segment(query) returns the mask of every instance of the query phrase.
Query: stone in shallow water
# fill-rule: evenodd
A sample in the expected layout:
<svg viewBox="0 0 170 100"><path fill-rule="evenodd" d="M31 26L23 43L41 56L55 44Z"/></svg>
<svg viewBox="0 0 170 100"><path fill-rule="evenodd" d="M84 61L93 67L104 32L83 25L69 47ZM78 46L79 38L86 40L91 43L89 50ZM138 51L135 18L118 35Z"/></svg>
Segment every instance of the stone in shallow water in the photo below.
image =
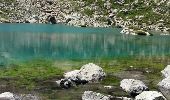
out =
<svg viewBox="0 0 170 100"><path fill-rule="evenodd" d="M120 84L120 87L125 91L129 93L133 96L135 96L141 93L146 90L148 90L148 88L142 81L133 79L123 79Z"/></svg>
<svg viewBox="0 0 170 100"><path fill-rule="evenodd" d="M135 100L166 100L166 99L160 92L154 91L145 91L135 97Z"/></svg>

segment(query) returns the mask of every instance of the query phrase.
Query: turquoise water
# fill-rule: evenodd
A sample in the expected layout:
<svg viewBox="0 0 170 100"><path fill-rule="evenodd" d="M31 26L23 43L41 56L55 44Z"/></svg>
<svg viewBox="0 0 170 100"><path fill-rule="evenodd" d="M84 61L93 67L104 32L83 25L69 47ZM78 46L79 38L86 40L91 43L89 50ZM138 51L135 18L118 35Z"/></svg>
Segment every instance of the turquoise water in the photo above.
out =
<svg viewBox="0 0 170 100"><path fill-rule="evenodd" d="M0 61L3 62L9 60L25 60L34 58L65 59L93 59L106 58L125 57L132 56L147 57L158 56L162 57L166 56L170 54L170 36L161 36L157 35L153 36L139 36L123 35L119 33L122 29L114 28L84 28L68 26L57 24L59 25L36 24L0 24Z"/></svg>

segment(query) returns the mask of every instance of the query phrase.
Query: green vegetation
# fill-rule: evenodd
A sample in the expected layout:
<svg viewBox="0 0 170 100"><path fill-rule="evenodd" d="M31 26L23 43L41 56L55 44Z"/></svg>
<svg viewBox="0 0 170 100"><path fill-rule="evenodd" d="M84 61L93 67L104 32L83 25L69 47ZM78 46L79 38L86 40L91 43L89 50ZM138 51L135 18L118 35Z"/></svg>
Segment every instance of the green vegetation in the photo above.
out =
<svg viewBox="0 0 170 100"><path fill-rule="evenodd" d="M170 59L170 58L167 57L163 58L151 57L153 58L140 58L134 57L136 58L127 57L129 58L124 58L104 59L100 59L78 60L61 60L53 61L55 60L36 59L28 61L23 62L21 63L11 64L8 66L1 67L0 72L0 79L1 85L6 84L13 89L18 89L18 88L26 91L30 91L35 90L40 88L43 92L43 93L39 92L45 99L46 100L51 99L55 99L57 98L63 100L79 100L81 97L81 95L84 91L89 90L111 95L118 96L128 96L128 94L122 91L119 86L120 85L120 81L125 78L133 78L133 76L140 76L136 79L138 79L143 81L149 86L150 90L156 90L157 88L157 83L161 80L162 80L161 70L163 70L165 66L169 63ZM101 66L106 73L107 75L100 83L96 83L84 85L82 85L66 90L59 88L53 88L56 87L55 81L62 78L63 77L63 73L69 71L77 69L80 69L82 65L93 62L97 65ZM114 91L103 88L104 85L109 85L114 86ZM54 82L53 85L47 82Z"/></svg>
<svg viewBox="0 0 170 100"><path fill-rule="evenodd" d="M52 65L52 61L44 60L31 60L33 61L29 61L24 63L12 65L7 66L9 67L1 68L0 73L0 79L5 79L3 78L12 79L8 81L10 81L10 83L11 83L15 86L20 87L18 88L22 87L22 88L24 87L28 89L32 89L37 85L36 82L46 80L49 78L53 77L57 77L58 75L58 77L63 74L63 71L58 68L57 68Z"/></svg>

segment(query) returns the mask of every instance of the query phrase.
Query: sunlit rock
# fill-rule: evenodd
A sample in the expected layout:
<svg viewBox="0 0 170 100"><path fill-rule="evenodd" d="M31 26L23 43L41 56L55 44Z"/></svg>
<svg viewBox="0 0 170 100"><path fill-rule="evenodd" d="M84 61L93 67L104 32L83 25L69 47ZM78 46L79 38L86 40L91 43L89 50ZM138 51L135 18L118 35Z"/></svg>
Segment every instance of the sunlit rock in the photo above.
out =
<svg viewBox="0 0 170 100"><path fill-rule="evenodd" d="M64 77L67 78L74 80L76 80L78 77L80 70L75 70L73 71L72 71L64 73Z"/></svg>
<svg viewBox="0 0 170 100"><path fill-rule="evenodd" d="M148 90L148 88L142 81L133 79L123 79L120 84L120 87L125 91L129 93L133 96L137 96L136 95L141 93L146 90Z"/></svg>
<svg viewBox="0 0 170 100"><path fill-rule="evenodd" d="M161 72L165 78L168 77L170 77L170 65L167 65L165 69L161 71Z"/></svg>
<svg viewBox="0 0 170 100"><path fill-rule="evenodd" d="M80 70L79 74L79 78L82 80L85 80L91 82L97 82L103 79L106 75L102 68L92 63L88 63L90 64L83 65Z"/></svg>
<svg viewBox="0 0 170 100"><path fill-rule="evenodd" d="M168 77L164 79L160 82L158 84L160 90L168 100L170 99L170 77Z"/></svg>
<svg viewBox="0 0 170 100"><path fill-rule="evenodd" d="M0 96L0 100L15 100L14 94L9 92L3 92L5 93L1 93Z"/></svg>
<svg viewBox="0 0 170 100"><path fill-rule="evenodd" d="M135 97L135 100L166 100L166 99L160 92L154 91L145 91Z"/></svg>
<svg viewBox="0 0 170 100"><path fill-rule="evenodd" d="M83 95L82 96L82 100L111 100L111 96L106 96L100 93L98 93L91 91L85 91Z"/></svg>

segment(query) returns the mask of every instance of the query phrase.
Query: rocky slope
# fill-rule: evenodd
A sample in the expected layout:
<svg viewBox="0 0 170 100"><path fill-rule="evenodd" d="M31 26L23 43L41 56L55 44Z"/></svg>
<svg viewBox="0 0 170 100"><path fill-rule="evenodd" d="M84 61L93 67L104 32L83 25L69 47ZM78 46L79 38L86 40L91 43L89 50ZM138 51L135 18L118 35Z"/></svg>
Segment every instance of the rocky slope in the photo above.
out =
<svg viewBox="0 0 170 100"><path fill-rule="evenodd" d="M152 30L162 31L165 32L169 33L170 29L170 0L1 0L0 3L0 21L1 23L5 22L16 23L54 23L52 24L59 23L64 23L70 25L79 26L106 27L114 26L121 27L127 27L135 29Z"/></svg>

